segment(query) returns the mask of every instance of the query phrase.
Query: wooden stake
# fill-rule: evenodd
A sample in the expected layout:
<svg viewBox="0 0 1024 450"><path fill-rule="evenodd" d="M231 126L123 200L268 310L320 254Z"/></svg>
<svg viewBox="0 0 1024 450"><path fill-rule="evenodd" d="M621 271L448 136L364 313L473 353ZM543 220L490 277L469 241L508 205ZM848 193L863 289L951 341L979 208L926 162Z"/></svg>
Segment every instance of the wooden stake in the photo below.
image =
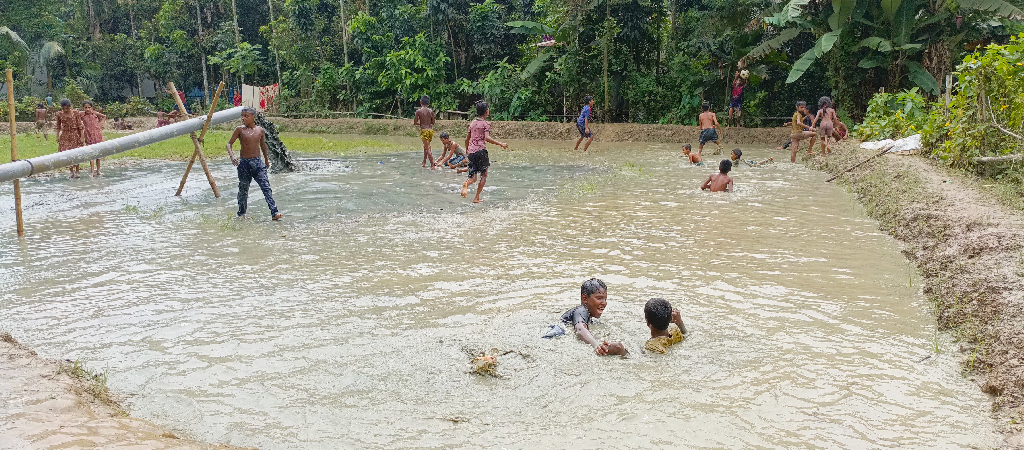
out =
<svg viewBox="0 0 1024 450"><path fill-rule="evenodd" d="M186 172L175 196L180 196L183 187L196 157L198 157L208 180L216 198L221 197L215 181L209 169L203 152L201 143L194 132L189 134L194 144L194 152L187 167ZM180 113L184 118L188 119L188 114L182 101L173 83L171 81L168 85L178 107ZM207 120L208 124L213 111L211 107L211 112Z"/></svg>
<svg viewBox="0 0 1024 450"><path fill-rule="evenodd" d="M861 162L839 173L824 182L830 182L836 180L840 176L853 170L868 162L885 154L894 146L892 145L886 145L880 152Z"/></svg>
<svg viewBox="0 0 1024 450"><path fill-rule="evenodd" d="M205 144L204 138L207 131L214 112L216 111L216 107L218 103L221 94L225 86L225 82L221 81L216 91L216 93L212 101L206 121L202 130L199 138L200 142Z"/></svg>
<svg viewBox="0 0 1024 450"><path fill-rule="evenodd" d="M16 115L13 85L13 74L12 69L6 69L6 76L7 94L8 100L10 133L11 157L12 162L17 160L16 131ZM14 182L14 190L16 215L17 233L19 237L23 237L25 233L24 227L20 186L20 180L16 179Z"/></svg>

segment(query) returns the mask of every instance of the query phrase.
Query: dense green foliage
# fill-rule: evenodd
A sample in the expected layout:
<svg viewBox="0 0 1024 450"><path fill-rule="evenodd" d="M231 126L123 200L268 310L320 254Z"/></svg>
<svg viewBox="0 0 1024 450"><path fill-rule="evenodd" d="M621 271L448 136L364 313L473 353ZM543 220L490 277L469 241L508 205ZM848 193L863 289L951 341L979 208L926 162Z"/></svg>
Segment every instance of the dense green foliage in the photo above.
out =
<svg viewBox="0 0 1024 450"><path fill-rule="evenodd" d="M964 56L967 44L1003 43L1019 26L1021 0L593 0L378 0L32 0L6 0L0 4L0 66L16 69L18 96L50 91L56 98L77 93L107 103L141 95L143 80L172 81L185 91L227 79L231 85L282 83L281 107L284 112L337 110L410 116L421 94L431 95L436 110L467 110L478 99L490 100L494 117L509 119L551 120L560 116L576 116L586 94L595 96L597 120L657 123L693 123L702 99L709 101L718 112L726 110L733 73L741 66L752 72L744 103L745 117L789 116L793 101L835 96L841 113L858 118L880 86L892 92L916 86L933 96L953 60ZM543 34L554 38L556 45L539 47ZM164 110L171 105L160 91L156 100Z"/></svg>

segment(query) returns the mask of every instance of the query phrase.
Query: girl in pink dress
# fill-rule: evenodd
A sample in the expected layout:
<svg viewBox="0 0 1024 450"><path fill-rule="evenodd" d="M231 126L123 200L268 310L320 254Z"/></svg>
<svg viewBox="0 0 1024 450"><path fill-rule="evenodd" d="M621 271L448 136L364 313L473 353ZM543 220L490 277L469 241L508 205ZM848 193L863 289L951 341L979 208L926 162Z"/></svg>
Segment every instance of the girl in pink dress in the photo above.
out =
<svg viewBox="0 0 1024 450"><path fill-rule="evenodd" d="M103 142L102 128L105 122L106 116L95 110L91 101L85 101L83 104L82 122L84 126L84 139L86 145L90 145ZM90 162L90 168L91 176L103 176L100 172L100 158Z"/></svg>

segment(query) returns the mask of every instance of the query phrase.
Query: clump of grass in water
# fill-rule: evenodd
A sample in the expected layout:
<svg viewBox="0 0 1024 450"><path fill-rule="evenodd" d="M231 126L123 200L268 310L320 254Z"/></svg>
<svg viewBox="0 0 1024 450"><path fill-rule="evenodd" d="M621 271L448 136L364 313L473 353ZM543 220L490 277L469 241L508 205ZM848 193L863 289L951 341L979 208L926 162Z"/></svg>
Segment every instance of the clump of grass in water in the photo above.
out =
<svg viewBox="0 0 1024 450"><path fill-rule="evenodd" d="M622 172L631 175L639 176L642 175L642 167L638 164L631 161L626 161L622 168Z"/></svg>
<svg viewBox="0 0 1024 450"><path fill-rule="evenodd" d="M586 195L592 194L597 191L598 185L597 181L591 177L586 178L576 179L566 182L563 186L560 193L564 195L568 195L575 199Z"/></svg>
<svg viewBox="0 0 1024 450"><path fill-rule="evenodd" d="M89 369L79 360L71 361L66 360L60 362L57 373L67 375L82 382L84 391L92 396L99 401L113 408L123 415L127 414L111 396L107 383L107 376L105 372L96 372Z"/></svg>

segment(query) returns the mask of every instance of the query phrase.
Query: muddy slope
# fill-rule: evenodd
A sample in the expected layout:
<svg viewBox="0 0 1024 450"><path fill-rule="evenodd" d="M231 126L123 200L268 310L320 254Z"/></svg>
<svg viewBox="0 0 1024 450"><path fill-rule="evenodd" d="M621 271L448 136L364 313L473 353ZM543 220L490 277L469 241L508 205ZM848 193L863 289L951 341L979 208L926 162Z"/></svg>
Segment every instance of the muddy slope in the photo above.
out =
<svg viewBox="0 0 1024 450"><path fill-rule="evenodd" d="M97 391L89 382L58 361L41 358L33 351L19 344L8 333L0 333L0 448L65 449L113 449L128 448L196 450L205 449L233 450L239 447L209 444L178 438L173 434L147 421L127 416L117 403L102 395L98 397L92 393Z"/></svg>
<svg viewBox="0 0 1024 450"><path fill-rule="evenodd" d="M977 182L922 157L886 155L840 177L839 181L855 194L883 229L903 242L905 256L916 264L924 279L923 291L934 304L939 325L953 334L959 343L965 374L973 379L983 391L993 396L993 412L1010 435L1006 445L1016 447L1024 445L1024 333L1024 215L1001 206L992 198L978 189ZM811 165L834 175L871 156L874 152L859 149L853 144L844 144L832 157L812 159Z"/></svg>

